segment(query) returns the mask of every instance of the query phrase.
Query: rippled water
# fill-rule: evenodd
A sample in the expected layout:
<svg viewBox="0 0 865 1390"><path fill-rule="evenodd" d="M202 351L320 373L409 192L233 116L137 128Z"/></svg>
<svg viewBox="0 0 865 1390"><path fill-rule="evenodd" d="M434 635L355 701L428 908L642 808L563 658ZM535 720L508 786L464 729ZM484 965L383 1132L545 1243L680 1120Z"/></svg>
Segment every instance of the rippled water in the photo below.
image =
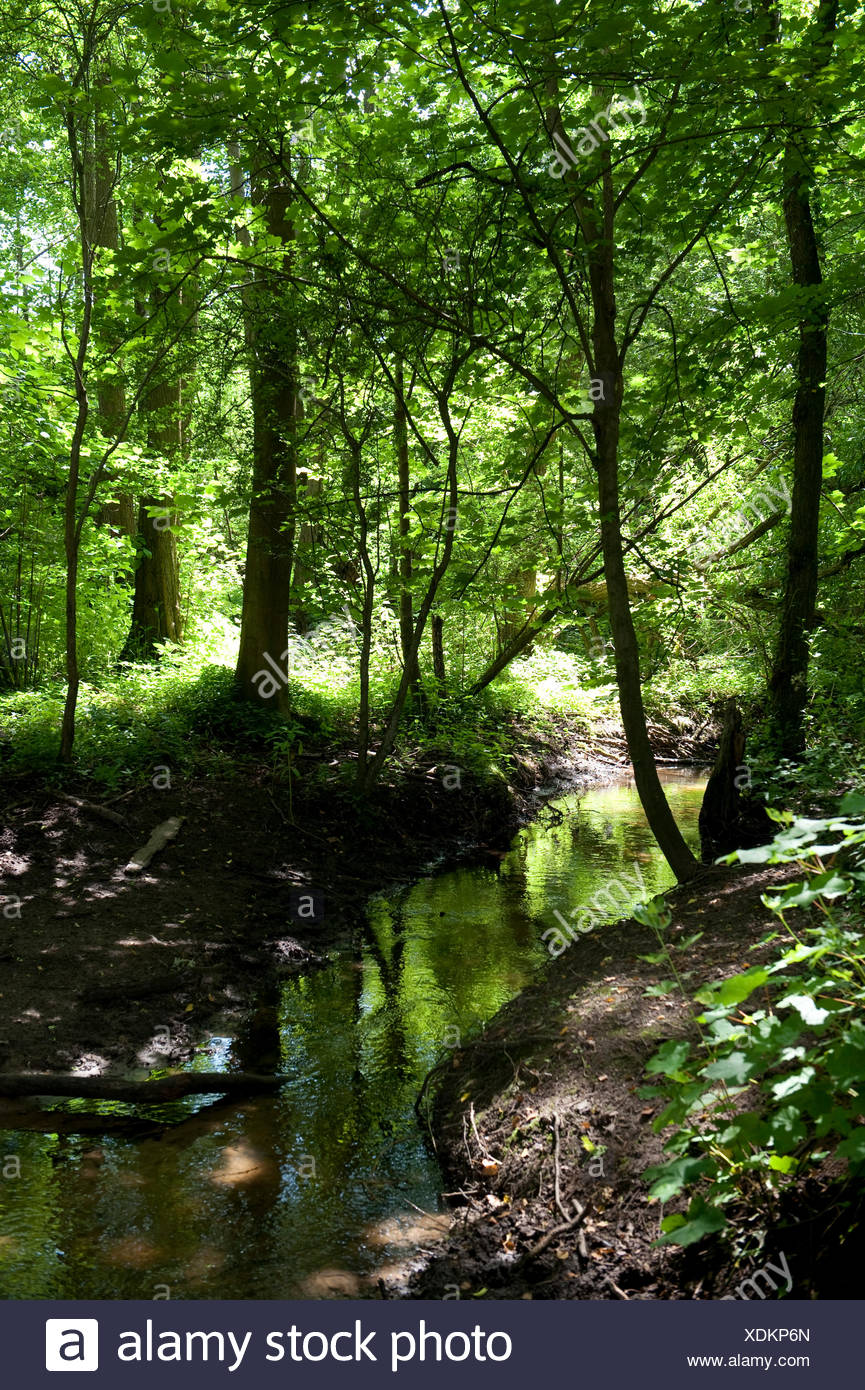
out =
<svg viewBox="0 0 865 1390"><path fill-rule="evenodd" d="M209 1039L194 1064L201 1069L271 1066L291 1076L276 1096L222 1106L214 1114L190 1101L170 1112L187 1118L157 1139L90 1138L0 1132L0 1296L7 1298L293 1298L364 1294L384 1271L403 1262L442 1231L440 1175L412 1108L424 1075L445 1050L479 1029L549 959L543 933L557 927L555 914L590 908L600 889L612 887L615 918L631 903L671 885L672 878L651 837L630 778L552 802L499 860L438 875L404 890L371 899L363 938L320 969L282 983L263 999L241 1036ZM665 773L668 796L684 833L694 846L704 779L679 771Z"/></svg>

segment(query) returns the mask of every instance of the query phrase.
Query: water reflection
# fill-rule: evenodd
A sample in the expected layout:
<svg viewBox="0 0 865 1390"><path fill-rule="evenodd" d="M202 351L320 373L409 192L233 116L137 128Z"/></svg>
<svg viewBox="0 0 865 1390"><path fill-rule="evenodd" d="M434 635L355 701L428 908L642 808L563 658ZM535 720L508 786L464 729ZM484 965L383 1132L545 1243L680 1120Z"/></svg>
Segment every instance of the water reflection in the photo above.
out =
<svg viewBox="0 0 865 1390"><path fill-rule="evenodd" d="M157 1139L82 1138L11 1132L0 1134L0 1169L21 1175L0 1179L0 1296L7 1298L302 1298L358 1296L373 1289L378 1273L442 1234L438 1171L412 1110L423 1076L443 1051L483 1025L548 958L541 933L589 901L599 888L639 866L647 894L672 882L643 819L632 781L624 780L553 804L519 836L498 865L459 869L370 902L364 932L353 953L344 953L313 974L264 988L255 1010L230 1045L217 1036L195 1062L201 1068L282 1068L291 1078L277 1096L199 1110L186 1101L184 1123ZM695 845L703 778L668 772L664 780L678 822ZM21 1160L4 1167L3 1155Z"/></svg>

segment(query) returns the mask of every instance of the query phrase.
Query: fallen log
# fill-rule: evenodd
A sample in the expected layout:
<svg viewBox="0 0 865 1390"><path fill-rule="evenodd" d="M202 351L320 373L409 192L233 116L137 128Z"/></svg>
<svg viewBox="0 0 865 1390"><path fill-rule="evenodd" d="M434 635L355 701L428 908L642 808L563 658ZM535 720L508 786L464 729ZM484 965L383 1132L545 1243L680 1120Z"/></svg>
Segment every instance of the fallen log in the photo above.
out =
<svg viewBox="0 0 865 1390"><path fill-rule="evenodd" d="M224 1121L224 1117L235 1112L237 1101L223 1095L205 1104L194 1113L156 1120L127 1113L101 1113L94 1111L67 1111L30 1104L24 1099L14 1100L0 1097L0 1131L24 1131L73 1136L114 1136L138 1142L144 1139L162 1139L170 1135L172 1145L182 1147L211 1132Z"/></svg>
<svg viewBox="0 0 865 1390"><path fill-rule="evenodd" d="M114 811L107 807L83 799L70 794L60 793L61 799L88 814L128 831L130 827L128 821L119 813Z"/></svg>
<svg viewBox="0 0 865 1390"><path fill-rule="evenodd" d="M137 873L147 866L156 854L175 838L182 824L182 818L171 817L157 826L153 831L147 843L136 851L125 866L124 873Z"/></svg>
<svg viewBox="0 0 865 1390"><path fill-rule="evenodd" d="M101 1076L82 1076L27 1073L0 1074L0 1096L10 1097L43 1096L65 1097L120 1101L135 1104L165 1103L190 1095L207 1094L247 1095L260 1091L278 1088L286 1079L280 1075L267 1076L250 1073L200 1073L188 1072L141 1081L131 1081Z"/></svg>

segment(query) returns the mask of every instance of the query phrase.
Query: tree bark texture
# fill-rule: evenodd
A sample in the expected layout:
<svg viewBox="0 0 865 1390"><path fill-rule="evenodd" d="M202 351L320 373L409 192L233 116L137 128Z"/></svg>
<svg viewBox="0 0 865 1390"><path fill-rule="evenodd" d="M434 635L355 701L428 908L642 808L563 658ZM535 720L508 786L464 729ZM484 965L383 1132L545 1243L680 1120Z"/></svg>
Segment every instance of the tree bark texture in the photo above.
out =
<svg viewBox="0 0 865 1390"><path fill-rule="evenodd" d="M283 654L287 646L295 521L297 392L296 339L287 292L276 279L263 271L251 297L254 356L252 400L253 414L253 471L242 607L240 647L235 675L239 694L245 700L262 701L283 709L288 705L284 682L268 701L262 693L274 684L254 677L270 669L267 657L284 668ZM254 198L264 209L268 232L279 237L285 249L281 267L286 274L290 270L293 229L290 217L291 196L289 188L279 182L277 169L259 170L254 185Z"/></svg>

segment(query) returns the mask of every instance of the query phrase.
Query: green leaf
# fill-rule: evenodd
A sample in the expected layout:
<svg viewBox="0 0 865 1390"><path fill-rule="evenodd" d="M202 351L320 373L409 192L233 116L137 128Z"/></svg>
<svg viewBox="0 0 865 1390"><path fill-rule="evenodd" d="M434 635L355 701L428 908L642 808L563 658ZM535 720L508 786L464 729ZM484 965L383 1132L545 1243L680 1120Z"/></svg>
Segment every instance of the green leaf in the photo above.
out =
<svg viewBox="0 0 865 1390"><path fill-rule="evenodd" d="M838 1147L838 1154L856 1164L865 1162L865 1126L858 1126Z"/></svg>
<svg viewBox="0 0 865 1390"><path fill-rule="evenodd" d="M703 1073L707 1078L740 1085L745 1084L758 1069L758 1065L742 1051L734 1051L705 1067Z"/></svg>
<svg viewBox="0 0 865 1390"><path fill-rule="evenodd" d="M791 994L778 1001L778 1007L790 1007L795 1009L806 1024L817 1027L824 1023L830 1015L830 1011L817 1006L812 998L806 995L798 994Z"/></svg>
<svg viewBox="0 0 865 1390"><path fill-rule="evenodd" d="M666 1218L662 1225L663 1234L656 1243L661 1244L669 1243L685 1246L694 1244L708 1235L720 1231L726 1224L726 1219L718 1209L709 1206L701 1196L695 1196L688 1209L687 1219L683 1219L679 1214L675 1226L673 1217Z"/></svg>
<svg viewBox="0 0 865 1390"><path fill-rule="evenodd" d="M691 1044L683 1039L679 1041L669 1041L662 1045L648 1062L645 1069L648 1074L662 1074L675 1079L685 1079L681 1068L691 1052Z"/></svg>
<svg viewBox="0 0 865 1390"><path fill-rule="evenodd" d="M649 1195L663 1202L669 1201L685 1187L701 1176L711 1171L714 1165L709 1158L683 1157L663 1165L651 1167L645 1171L643 1177L651 1183Z"/></svg>
<svg viewBox="0 0 865 1390"><path fill-rule="evenodd" d="M771 1138L777 1151L784 1154L788 1153L805 1140L808 1132L799 1108L794 1105L787 1105L780 1108L772 1117L769 1127Z"/></svg>
<svg viewBox="0 0 865 1390"><path fill-rule="evenodd" d="M804 1088L815 1077L815 1071L813 1067L807 1066L797 1072L777 1083L771 1089L776 1099L783 1099Z"/></svg>
<svg viewBox="0 0 865 1390"><path fill-rule="evenodd" d="M734 976L718 985L706 985L694 995L696 1001L708 1005L720 1004L728 1006L740 1003L769 979L767 970L755 967L745 973Z"/></svg>
<svg viewBox="0 0 865 1390"><path fill-rule="evenodd" d="M797 1165L797 1160L793 1155L778 1156L774 1155L769 1158L768 1165L770 1169L787 1174L796 1169Z"/></svg>

